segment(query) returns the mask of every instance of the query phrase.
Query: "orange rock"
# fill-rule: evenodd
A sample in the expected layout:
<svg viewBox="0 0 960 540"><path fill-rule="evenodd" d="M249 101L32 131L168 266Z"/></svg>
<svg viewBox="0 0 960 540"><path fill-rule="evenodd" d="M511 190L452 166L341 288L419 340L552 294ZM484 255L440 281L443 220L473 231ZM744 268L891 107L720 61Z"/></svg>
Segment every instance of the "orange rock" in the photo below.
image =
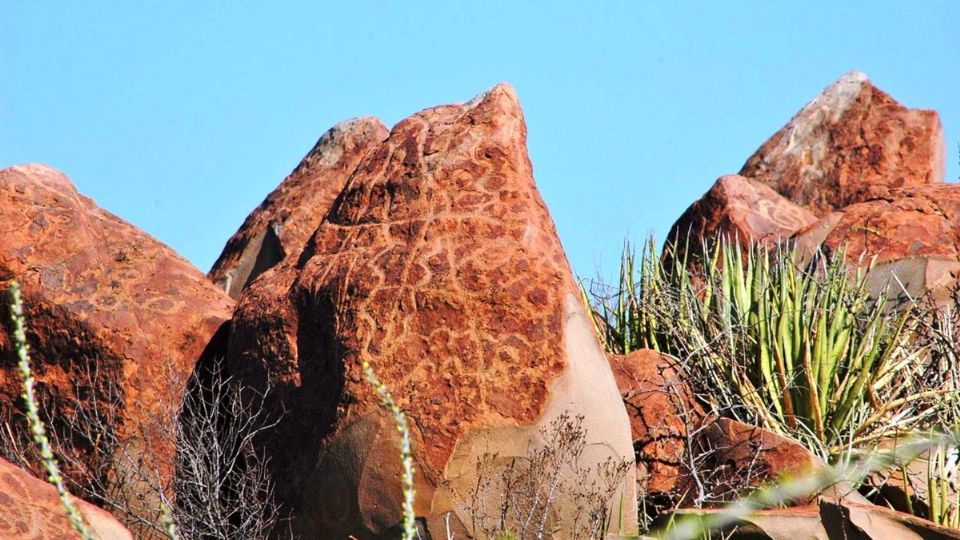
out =
<svg viewBox="0 0 960 540"><path fill-rule="evenodd" d="M506 462L544 444L540 430L565 413L582 416L587 444L582 464L597 467L607 459L633 461L628 419L548 212L535 186L526 149L526 127L514 90L501 84L468 103L430 108L401 121L356 169L298 261L284 261L250 285L239 301L226 358L229 372L247 384L273 391L267 410L287 412L279 426L259 442L273 468L281 500L294 515L294 530L306 537L366 537L385 534L400 521L399 463L395 430L360 368L367 360L393 394L411 422L418 477L417 510L435 535L444 532L443 516L449 512L454 528L460 532L471 523L469 498L478 485L477 459L493 453ZM628 531L636 515L633 472L617 487L614 506L623 501ZM575 503L567 497L555 514L560 521L573 519ZM575 488L593 477L564 479Z"/></svg>
<svg viewBox="0 0 960 540"><path fill-rule="evenodd" d="M843 249L850 264L865 265L874 262L877 266L870 276L872 292L876 293L890 285L894 293L905 292L915 298L929 291L938 303L949 302L960 271L960 184L937 184L920 186L891 191L888 196L849 206L838 212L831 213L796 235L796 244L802 258L810 258L820 245L832 253Z"/></svg>
<svg viewBox="0 0 960 540"><path fill-rule="evenodd" d="M375 117L363 117L338 123L325 133L289 176L248 216L242 226L230 239L208 275L234 299L239 298L242 289L265 271L287 257L297 258L307 241L328 211L337 195L341 192L349 176L367 153L387 137L389 130Z"/></svg>
<svg viewBox="0 0 960 540"><path fill-rule="evenodd" d="M945 174L944 148L942 127L937 113L929 110L907 109L871 83L864 74L851 71L829 86L757 150L741 168L740 175L765 183L791 201L819 215L883 195L890 189L942 182Z"/></svg>
<svg viewBox="0 0 960 540"><path fill-rule="evenodd" d="M625 355L607 355L630 419L637 469L638 491L652 504L676 501L687 479L688 471L686 458L688 443L703 424L707 414L694 398L692 392L681 377L681 370L676 359L649 349L640 349Z"/></svg>
<svg viewBox="0 0 960 540"><path fill-rule="evenodd" d="M763 483L817 473L826 465L798 442L764 429L727 418L719 418L712 421L696 434L693 444L700 481L708 485L714 494L729 500L737 498L745 489L759 486ZM692 487L688 481L687 488Z"/></svg>
<svg viewBox="0 0 960 540"><path fill-rule="evenodd" d="M153 489L129 477L139 468L154 474L163 485L169 485L173 470L174 449L170 425L194 364L213 334L230 316L234 302L205 278L202 273L160 242L102 209L78 193L66 176L42 165L23 165L0 170L0 291L6 291L13 278L22 286L36 379L46 403L53 413L51 431L60 433L66 450L80 460L65 471L83 486L98 482L123 485L145 501L140 517L151 519L158 512ZM9 420L21 406L19 377L8 325L0 329L0 411ZM112 452L125 465L122 471L101 460ZM99 414L93 425L76 427ZM9 321L7 305L2 308L4 321ZM12 421L21 424L18 413Z"/></svg>
<svg viewBox="0 0 960 540"><path fill-rule="evenodd" d="M70 540L80 537L72 528L54 486L35 477L0 457L0 538L11 540L25 539L36 540ZM72 501L81 513L92 533L100 540L127 540L133 538L128 530L107 512L82 500L72 497Z"/></svg>
<svg viewBox="0 0 960 540"><path fill-rule="evenodd" d="M668 235L669 256L678 256L684 260L689 248L691 255L699 254L703 243L712 241L721 236L734 240L745 246L756 242L774 245L815 222L817 217L802 207L791 202L763 183L737 175L728 175L720 178L703 197L691 205L675 223Z"/></svg>

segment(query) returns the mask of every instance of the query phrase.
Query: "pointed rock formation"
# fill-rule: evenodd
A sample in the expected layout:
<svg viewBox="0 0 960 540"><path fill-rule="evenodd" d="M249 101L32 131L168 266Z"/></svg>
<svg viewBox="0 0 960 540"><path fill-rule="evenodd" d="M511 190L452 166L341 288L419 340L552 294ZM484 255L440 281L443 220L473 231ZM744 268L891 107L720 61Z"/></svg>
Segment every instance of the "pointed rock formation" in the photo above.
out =
<svg viewBox="0 0 960 540"><path fill-rule="evenodd" d="M38 540L55 540L76 538L79 536L73 530L54 486L35 477L0 457L0 538L11 540L23 539ZM71 497L73 503L77 508L93 534L100 540L132 540L132 534L107 512L75 497Z"/></svg>
<svg viewBox="0 0 960 540"><path fill-rule="evenodd" d="M174 451L171 426L188 376L211 337L230 316L234 302L205 278L202 273L158 241L102 209L78 193L67 177L55 170L41 165L23 165L0 170L0 293L5 293L14 278L21 283L36 378L51 421L51 431L60 434L61 448L69 457L65 472L83 487L110 486L129 496L138 517L150 520L158 516L157 492L145 482L147 478L168 486L173 472ZM22 425L19 377L9 324L8 294L0 294L3 299L0 333L0 415L17 427Z"/></svg>
<svg viewBox="0 0 960 540"><path fill-rule="evenodd" d="M417 511L435 537L443 537L445 514L458 537L484 532L470 529L476 514L499 515L499 495L474 501L480 481L499 483L512 457L523 458L546 445L551 423L563 418L582 427L586 444L579 462L595 471L582 479L564 474L563 489L589 489L606 459L633 461L628 418L547 210L535 186L526 149L526 126L513 89L501 84L466 104L431 107L395 125L388 139L363 159L297 262L288 259L250 285L239 301L226 358L228 371L242 382L268 392L267 410L287 412L274 431L258 442L274 469L281 501L294 513L294 531L308 537L389 537L402 518L397 431L362 371L361 362L369 362L410 420L418 476ZM616 483L609 499L625 518L624 530L632 530L636 513L633 471ZM563 496L549 519L562 527L587 510ZM477 463L487 457L499 464L493 476L479 479Z"/></svg>
<svg viewBox="0 0 960 540"><path fill-rule="evenodd" d="M945 171L943 133L937 112L928 110L907 109L871 83L864 74L851 71L829 86L765 143L743 166L740 175L765 183L791 201L819 215L884 194L888 189L943 182Z"/></svg>
<svg viewBox="0 0 960 540"><path fill-rule="evenodd" d="M802 207L794 204L763 183L736 175L728 175L720 178L703 197L691 205L675 223L668 235L668 244L672 253L684 260L688 249L692 249L694 254L699 252L703 242L710 242L721 236L738 241L743 245L756 242L774 245L815 222L817 217Z"/></svg>
<svg viewBox="0 0 960 540"><path fill-rule="evenodd" d="M342 191L347 179L364 156L387 137L389 130L375 117L362 117L339 123L326 132L290 175L248 216L242 226L230 239L208 275L234 299L239 298L241 291L259 275L286 257L297 258L311 235L329 210L336 196Z"/></svg>

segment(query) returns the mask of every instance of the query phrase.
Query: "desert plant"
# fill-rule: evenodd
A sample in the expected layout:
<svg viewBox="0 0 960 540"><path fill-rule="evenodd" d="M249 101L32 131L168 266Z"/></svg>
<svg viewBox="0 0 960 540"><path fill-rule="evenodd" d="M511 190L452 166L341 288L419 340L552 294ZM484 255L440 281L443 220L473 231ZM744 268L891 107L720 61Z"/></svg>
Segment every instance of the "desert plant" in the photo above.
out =
<svg viewBox="0 0 960 540"><path fill-rule="evenodd" d="M375 372L365 359L362 363L363 371L368 382L376 392L383 405L389 410L392 415L401 439L402 486L403 504L402 540L413 540L416 533L416 528L414 506L415 496L413 459L410 434L405 415L395 402L387 386L379 380Z"/></svg>
<svg viewBox="0 0 960 540"><path fill-rule="evenodd" d="M633 463L609 459L594 468L581 463L587 440L582 417L564 412L540 431L541 443L535 446L530 440L527 452L521 457L502 458L499 454L486 453L477 460L477 483L472 493L464 498L471 519L470 527L474 536L507 540L541 539L559 536L571 538L602 538L610 531L622 528L623 517L609 504ZM558 530L556 506L561 500L572 501L575 515L567 517L568 529ZM620 515L618 521L611 524L611 514Z"/></svg>
<svg viewBox="0 0 960 540"><path fill-rule="evenodd" d="M267 538L277 522L277 509L272 503L272 487L265 463L254 451L252 441L258 434L274 425L276 419L266 419L258 407L240 399L240 388L221 373L216 361L201 380L193 380L181 400L161 399L153 417L143 419L142 448L155 448L154 436L174 442L177 450L174 463L161 463L157 457L119 444L116 431L124 405L121 386L91 364L73 379L73 402L49 401L33 389L33 375L26 379L31 392L25 393L25 413L32 433L40 426L46 436L39 445L33 445L11 417L0 432L0 451L13 462L29 469L38 461L48 469L59 462L69 474L61 474L58 466L49 476L68 503L67 490L109 510L139 535L173 538ZM19 288L13 286L14 342L28 355ZM166 466L176 471L174 483L163 482L158 466ZM170 387L186 387L185 381Z"/></svg>
<svg viewBox="0 0 960 540"><path fill-rule="evenodd" d="M865 272L845 265L842 252L832 257L821 254L804 265L791 247L743 247L725 239L703 247L697 255L699 271L691 270L686 258L659 259L651 238L642 253L639 272L629 245L624 252L619 287L611 294L592 286L595 323L607 348L618 353L645 346L683 359L698 393L713 410L797 438L826 459L834 458L851 446L859 447L897 433L923 428L937 413L939 404L954 396L952 383L929 362L929 349L915 339L929 313L912 302L896 306L884 293L872 298L868 292Z"/></svg>
<svg viewBox="0 0 960 540"><path fill-rule="evenodd" d="M43 466L47 473L47 479L56 489L59 499L72 527L86 540L93 540L94 537L80 512L72 500L61 473L46 431L46 427L40 417L38 401L35 390L35 381L32 373L29 346L26 339L26 326L20 287L18 282L13 281L10 285L12 320L14 327L14 344L18 357L18 369L21 376L23 392L22 396L26 409L26 417Z"/></svg>

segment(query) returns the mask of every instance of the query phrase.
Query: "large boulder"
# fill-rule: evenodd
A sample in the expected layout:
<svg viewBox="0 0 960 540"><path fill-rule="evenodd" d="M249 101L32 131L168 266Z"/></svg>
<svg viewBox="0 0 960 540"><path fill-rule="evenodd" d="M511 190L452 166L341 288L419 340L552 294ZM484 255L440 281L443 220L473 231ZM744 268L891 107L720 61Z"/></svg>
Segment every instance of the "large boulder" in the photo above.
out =
<svg viewBox="0 0 960 540"><path fill-rule="evenodd" d="M211 337L230 316L234 302L194 267L158 241L82 197L64 174L42 165L22 165L0 170L0 294L8 290L11 280L18 280L22 287L34 372L48 419L68 475L81 487L80 495L111 493L107 502L116 502L137 519L152 521L158 515L157 490L170 488L175 451L171 427L188 377ZM2 294L4 324L0 330L0 414L28 436L19 411L22 407L20 383L9 324L8 294Z"/></svg>
<svg viewBox="0 0 960 540"><path fill-rule="evenodd" d="M722 237L738 242L745 246L751 243L760 243L774 246L815 222L818 218L809 211L785 198L763 183L737 175L722 176L698 201L692 204L674 224L668 235L668 248L673 256L687 261L686 254L695 255L700 253L702 245Z"/></svg>
<svg viewBox="0 0 960 540"><path fill-rule="evenodd" d="M889 189L942 182L945 174L944 145L941 122L935 111L906 108L872 84L864 74L851 71L829 86L759 148L745 163L739 174L766 184L791 201L819 215L885 194Z"/></svg>
<svg viewBox="0 0 960 540"><path fill-rule="evenodd" d="M335 198L342 190L348 178L363 157L387 137L389 130L375 117L362 117L339 123L326 132L288 177L248 216L241 227L229 240L208 275L234 299L239 298L240 292L259 275L286 257L298 257L304 246L330 208Z"/></svg>
<svg viewBox="0 0 960 540"><path fill-rule="evenodd" d="M475 496L541 451L565 450L572 440L551 448L549 439L559 431L586 444L577 451L582 477L563 469L560 490L600 489L607 460L633 467L629 422L609 367L582 302L550 216L536 188L526 150L526 128L518 101L511 87L499 85L468 103L430 108L399 122L386 141L364 158L297 261L286 260L261 276L240 296L225 362L229 373L248 386L266 393L266 411L285 413L277 427L256 442L271 464L280 502L293 514L294 531L306 537L392 537L401 519L399 440L387 412L364 377L360 363L367 360L410 420L418 483L416 511L434 537L445 537L445 515L457 536L486 535L478 520L499 516L502 493L487 489L488 497ZM636 526L635 483L632 470L618 478L603 502L614 506L626 531ZM547 513L548 527L573 528L572 519L589 511L582 498L564 497ZM483 478L477 462L494 463Z"/></svg>
<svg viewBox="0 0 960 540"><path fill-rule="evenodd" d="M840 211L829 214L796 235L796 246L802 258L809 259L820 249L835 253L842 249L849 263L857 265L876 264L870 275L870 283L874 293L889 286L894 293L905 293L915 298L929 292L938 303L949 302L960 271L960 184L937 184L918 186L892 191L889 196L849 206Z"/></svg>
<svg viewBox="0 0 960 540"><path fill-rule="evenodd" d="M54 486L35 477L0 457L0 538L11 540L71 540L79 536L73 530ZM91 531L99 540L133 540L131 533L111 515L107 512L82 500L71 496L71 500L77 508Z"/></svg>

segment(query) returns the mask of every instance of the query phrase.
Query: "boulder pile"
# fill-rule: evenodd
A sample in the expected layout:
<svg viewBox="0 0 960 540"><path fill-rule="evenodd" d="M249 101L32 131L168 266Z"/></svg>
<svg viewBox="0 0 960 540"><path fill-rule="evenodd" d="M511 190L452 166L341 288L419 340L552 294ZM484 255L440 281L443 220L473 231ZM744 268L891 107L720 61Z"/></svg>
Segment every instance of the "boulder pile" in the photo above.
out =
<svg viewBox="0 0 960 540"><path fill-rule="evenodd" d="M391 412L367 378L369 368L385 386L408 421L415 477L417 526L424 538L486 537L510 519L537 523L547 536L576 536L589 522L624 532L636 530L641 511L704 502L697 488L705 476L736 493L781 477L818 471L825 465L792 439L710 414L687 386L681 362L652 350L606 355L536 184L526 147L526 124L514 89L502 83L467 102L428 108L389 129L372 116L345 121L328 130L285 180L248 216L206 276L159 242L81 196L64 174L43 165L19 165L0 170L0 293L19 281L25 295L29 341L43 411L71 488L117 517L77 499L89 523L104 538L119 538L140 537L163 537L159 502L176 500L193 450L182 447L185 398L203 394L214 372L236 388L244 409L261 411L268 420L245 443L272 486L267 502L279 509L277 533L306 538L395 539L403 518L401 441ZM670 255L722 235L769 245L790 241L803 253L843 249L852 263L871 259L879 276L897 275L908 292L947 299L960 271L960 188L944 183L943 136L936 112L907 109L855 72L832 84L750 157L739 174L724 176L679 218L668 238ZM18 464L0 460L0 537L62 538L70 529L51 487L32 477L41 473L25 425L12 327L4 322L0 334L0 451ZM764 538L820 538L851 531L870 539L893 533L935 538L958 536L836 490L796 508L758 514L740 526ZM213 431L229 429L226 421L213 423Z"/></svg>

